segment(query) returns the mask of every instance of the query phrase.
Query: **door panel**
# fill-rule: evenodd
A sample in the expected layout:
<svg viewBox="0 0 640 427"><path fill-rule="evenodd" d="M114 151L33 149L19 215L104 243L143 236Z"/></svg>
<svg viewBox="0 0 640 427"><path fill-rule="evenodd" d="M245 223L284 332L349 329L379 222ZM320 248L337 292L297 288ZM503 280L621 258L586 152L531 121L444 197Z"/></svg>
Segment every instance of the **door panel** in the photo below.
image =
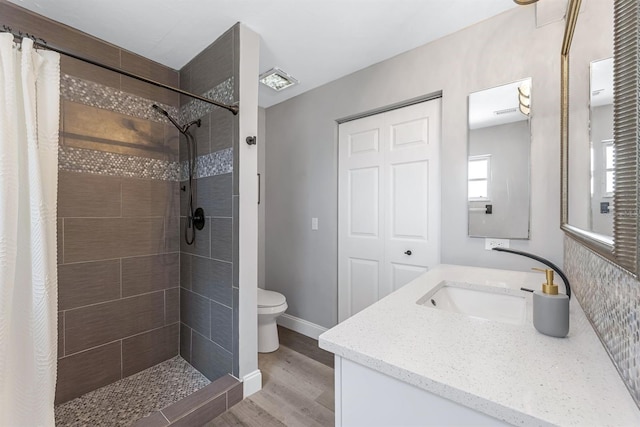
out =
<svg viewBox="0 0 640 427"><path fill-rule="evenodd" d="M379 300L379 262L372 260L350 258L349 263L349 285L350 291L350 311L351 315L355 314L363 309Z"/></svg>
<svg viewBox="0 0 640 427"><path fill-rule="evenodd" d="M390 150L395 150L407 148L414 148L428 143L428 140L423 137L428 134L428 118L421 118L410 122L392 124L391 139Z"/></svg>
<svg viewBox="0 0 640 427"><path fill-rule="evenodd" d="M377 237L379 228L378 214L379 198L379 168L373 167L369 168L357 169L349 171L348 197L349 223L349 232L350 238L358 235L362 237L366 236Z"/></svg>
<svg viewBox="0 0 640 427"><path fill-rule="evenodd" d="M365 153L378 152L379 150L379 129L372 129L362 132L353 134L349 136L349 150L348 148L349 156L351 157Z"/></svg>
<svg viewBox="0 0 640 427"><path fill-rule="evenodd" d="M440 262L440 190L439 167L440 132L440 100L434 100L344 123L339 126L338 253L338 280L339 322L347 318L407 283Z"/></svg>
<svg viewBox="0 0 640 427"><path fill-rule="evenodd" d="M391 183L390 187L391 197L391 215L390 222L391 226L390 239L400 238L422 240L426 240L427 236L428 212L428 165L426 161L407 163L391 165ZM425 185L416 186L416 181Z"/></svg>
<svg viewBox="0 0 640 427"><path fill-rule="evenodd" d="M404 264L392 263L392 292L398 289L411 281L422 274L427 271L427 268L423 266L408 265Z"/></svg>

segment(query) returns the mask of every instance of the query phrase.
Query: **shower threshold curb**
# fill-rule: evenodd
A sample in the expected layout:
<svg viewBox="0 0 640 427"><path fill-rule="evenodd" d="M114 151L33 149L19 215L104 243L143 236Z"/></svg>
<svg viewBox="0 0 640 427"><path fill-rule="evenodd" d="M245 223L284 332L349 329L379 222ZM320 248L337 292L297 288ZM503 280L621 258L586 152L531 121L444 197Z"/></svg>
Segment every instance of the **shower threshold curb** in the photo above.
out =
<svg viewBox="0 0 640 427"><path fill-rule="evenodd" d="M225 412L243 399L243 383L231 375L225 375L181 400L134 422L131 426L138 427L192 426L205 424Z"/></svg>

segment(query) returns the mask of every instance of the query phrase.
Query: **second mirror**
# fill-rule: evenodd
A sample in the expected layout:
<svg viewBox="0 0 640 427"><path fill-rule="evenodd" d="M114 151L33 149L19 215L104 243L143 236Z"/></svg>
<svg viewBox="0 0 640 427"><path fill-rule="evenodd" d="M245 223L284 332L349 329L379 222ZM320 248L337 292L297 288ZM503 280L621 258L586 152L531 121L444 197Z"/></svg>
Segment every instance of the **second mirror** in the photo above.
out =
<svg viewBox="0 0 640 427"><path fill-rule="evenodd" d="M514 239L529 239L530 189L530 155L531 79L527 78L513 83L469 94L468 136L468 214L469 236Z"/></svg>

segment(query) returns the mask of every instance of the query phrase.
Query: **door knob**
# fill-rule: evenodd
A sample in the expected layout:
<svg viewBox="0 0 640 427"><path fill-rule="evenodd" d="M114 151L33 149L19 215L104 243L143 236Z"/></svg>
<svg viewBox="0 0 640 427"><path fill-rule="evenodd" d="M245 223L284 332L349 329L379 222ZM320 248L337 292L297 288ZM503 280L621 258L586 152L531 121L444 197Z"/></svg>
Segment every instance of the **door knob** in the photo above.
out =
<svg viewBox="0 0 640 427"><path fill-rule="evenodd" d="M410 250L408 250L403 253L409 256L412 255L412 251Z"/></svg>

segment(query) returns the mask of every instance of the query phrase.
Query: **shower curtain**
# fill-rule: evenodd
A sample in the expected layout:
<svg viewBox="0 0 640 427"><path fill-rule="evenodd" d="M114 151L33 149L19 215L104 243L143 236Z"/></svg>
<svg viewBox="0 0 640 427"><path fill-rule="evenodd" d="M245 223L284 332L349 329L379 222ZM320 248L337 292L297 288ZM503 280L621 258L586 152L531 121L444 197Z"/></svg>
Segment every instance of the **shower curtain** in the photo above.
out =
<svg viewBox="0 0 640 427"><path fill-rule="evenodd" d="M57 248L56 244L57 180L60 79L59 54L47 51L36 51L31 40L24 38L21 47L14 44L12 34L0 33L0 426L53 426L57 349Z"/></svg>

